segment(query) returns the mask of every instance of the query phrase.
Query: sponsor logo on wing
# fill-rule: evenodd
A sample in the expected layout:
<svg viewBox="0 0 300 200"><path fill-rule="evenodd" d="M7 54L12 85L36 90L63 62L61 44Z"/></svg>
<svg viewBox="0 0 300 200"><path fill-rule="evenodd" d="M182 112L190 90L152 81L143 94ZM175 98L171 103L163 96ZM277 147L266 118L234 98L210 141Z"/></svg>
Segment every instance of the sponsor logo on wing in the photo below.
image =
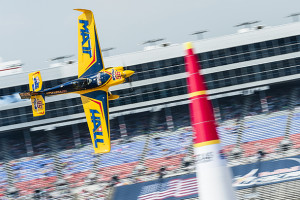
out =
<svg viewBox="0 0 300 200"><path fill-rule="evenodd" d="M82 25L82 29L80 29L80 33L82 37L82 51L84 54L88 54L90 57L91 59L92 55L91 49L90 34L89 29L86 27L90 24L89 23L87 20L79 20L79 23L83 24Z"/></svg>
<svg viewBox="0 0 300 200"><path fill-rule="evenodd" d="M95 148L98 148L98 143L104 143L104 140L102 139L97 138L97 136L102 137L103 137L102 127L101 122L100 114L97 110L91 109L90 110L91 116L91 120L93 124L93 132L94 144Z"/></svg>
<svg viewBox="0 0 300 200"><path fill-rule="evenodd" d="M40 81L38 75L37 77L33 77L33 82L32 87L33 91L34 91L39 88L39 85Z"/></svg>
<svg viewBox="0 0 300 200"><path fill-rule="evenodd" d="M35 98L34 101L33 106L34 104L34 108L35 110L42 109L43 109L43 102Z"/></svg>

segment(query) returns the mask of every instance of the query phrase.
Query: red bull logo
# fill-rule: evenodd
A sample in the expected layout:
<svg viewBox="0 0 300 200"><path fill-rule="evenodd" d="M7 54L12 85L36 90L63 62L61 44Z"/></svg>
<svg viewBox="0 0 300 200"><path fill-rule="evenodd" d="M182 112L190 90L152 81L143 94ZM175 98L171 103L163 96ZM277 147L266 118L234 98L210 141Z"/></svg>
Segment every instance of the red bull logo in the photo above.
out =
<svg viewBox="0 0 300 200"><path fill-rule="evenodd" d="M112 69L112 78L113 80L120 79L122 78L121 74L122 73L114 69Z"/></svg>

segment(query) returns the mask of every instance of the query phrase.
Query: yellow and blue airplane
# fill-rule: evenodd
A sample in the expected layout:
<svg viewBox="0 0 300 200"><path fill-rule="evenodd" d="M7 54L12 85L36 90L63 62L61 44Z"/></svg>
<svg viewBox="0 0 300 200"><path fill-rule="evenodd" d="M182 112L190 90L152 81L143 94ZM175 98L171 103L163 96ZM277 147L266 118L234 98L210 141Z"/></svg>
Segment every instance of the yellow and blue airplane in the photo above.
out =
<svg viewBox="0 0 300 200"><path fill-rule="evenodd" d="M127 69L126 71L122 66L104 69L103 59L99 42L93 14L92 11L83 9L74 9L83 12L78 18L78 78L76 79L48 89L43 88L40 71L34 72L29 74L29 84L30 92L24 92L19 94L22 99L31 99L33 116L40 116L45 115L45 96L49 96L70 93L76 93L80 94L90 133L95 153L105 153L110 152L110 135L109 112L109 105L108 101L119 98L119 96L111 94L109 87L123 83L129 77L135 72Z"/></svg>

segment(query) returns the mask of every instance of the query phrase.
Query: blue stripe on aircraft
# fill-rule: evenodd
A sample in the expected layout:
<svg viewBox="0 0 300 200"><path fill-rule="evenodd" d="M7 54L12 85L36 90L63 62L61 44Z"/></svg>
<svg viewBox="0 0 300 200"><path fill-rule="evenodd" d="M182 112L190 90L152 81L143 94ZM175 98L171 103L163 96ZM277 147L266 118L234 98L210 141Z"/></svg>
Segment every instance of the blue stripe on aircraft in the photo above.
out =
<svg viewBox="0 0 300 200"><path fill-rule="evenodd" d="M95 40L96 48L96 61L87 71L83 73L81 77L85 77L89 75L94 74L98 72L104 68L104 65L102 61L102 56L100 52L100 48L97 34L96 30L96 26L95 28L95 38L96 42Z"/></svg>
<svg viewBox="0 0 300 200"><path fill-rule="evenodd" d="M99 91L95 91L88 93L82 94L85 96L90 98L95 99L102 102L103 108L104 113L107 126L107 132L109 133L108 137L110 137L110 131L109 131L110 129L108 115L108 106L107 102L108 100L107 93L105 91L97 90Z"/></svg>

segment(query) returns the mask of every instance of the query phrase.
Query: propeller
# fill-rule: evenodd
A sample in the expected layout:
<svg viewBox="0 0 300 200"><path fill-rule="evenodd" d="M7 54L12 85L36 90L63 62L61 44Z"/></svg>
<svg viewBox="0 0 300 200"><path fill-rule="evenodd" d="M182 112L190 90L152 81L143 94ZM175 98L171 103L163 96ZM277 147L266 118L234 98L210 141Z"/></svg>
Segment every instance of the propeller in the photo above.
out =
<svg viewBox="0 0 300 200"><path fill-rule="evenodd" d="M128 83L129 83L131 93L132 92L134 92L134 90L132 86L132 77L131 76L127 78Z"/></svg>
<svg viewBox="0 0 300 200"><path fill-rule="evenodd" d="M125 83L129 83L129 86L130 92L134 92L134 90L132 86L132 76L129 76L129 77L125 79ZM128 70L128 66L123 63L124 69L124 70Z"/></svg>

